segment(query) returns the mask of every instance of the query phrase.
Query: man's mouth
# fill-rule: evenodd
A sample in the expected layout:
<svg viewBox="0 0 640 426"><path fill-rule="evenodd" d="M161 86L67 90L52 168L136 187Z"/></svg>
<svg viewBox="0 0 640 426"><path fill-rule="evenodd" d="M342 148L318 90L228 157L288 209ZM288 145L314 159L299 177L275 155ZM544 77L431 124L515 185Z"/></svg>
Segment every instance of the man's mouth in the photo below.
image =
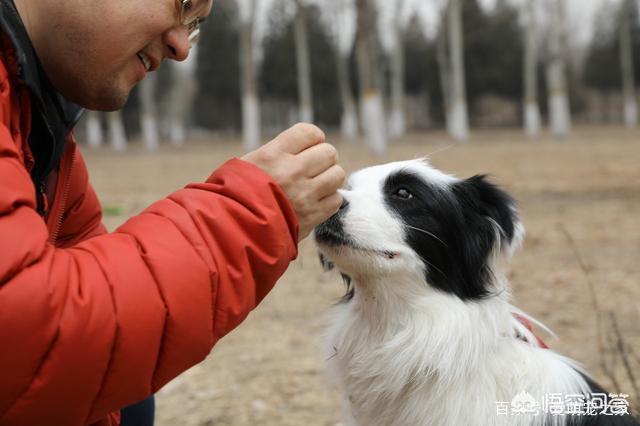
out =
<svg viewBox="0 0 640 426"><path fill-rule="evenodd" d="M148 71L151 69L151 61L148 56L143 53L144 52L140 52L136 54L140 60L143 64L147 72Z"/></svg>

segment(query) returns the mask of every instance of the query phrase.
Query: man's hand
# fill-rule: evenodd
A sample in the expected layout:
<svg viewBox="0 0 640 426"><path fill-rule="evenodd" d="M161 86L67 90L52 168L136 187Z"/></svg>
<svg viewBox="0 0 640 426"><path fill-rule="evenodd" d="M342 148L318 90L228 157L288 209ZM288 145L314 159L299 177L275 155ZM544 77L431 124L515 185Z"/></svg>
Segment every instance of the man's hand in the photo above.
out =
<svg viewBox="0 0 640 426"><path fill-rule="evenodd" d="M325 143L325 134L317 127L310 124L297 124L279 135L274 139L260 148L245 155L242 159L259 167L272 177L283 189L296 212L299 224L299 241L303 239L318 225L338 211L343 199L336 191L344 184L345 172L337 163L337 151L332 145Z"/></svg>

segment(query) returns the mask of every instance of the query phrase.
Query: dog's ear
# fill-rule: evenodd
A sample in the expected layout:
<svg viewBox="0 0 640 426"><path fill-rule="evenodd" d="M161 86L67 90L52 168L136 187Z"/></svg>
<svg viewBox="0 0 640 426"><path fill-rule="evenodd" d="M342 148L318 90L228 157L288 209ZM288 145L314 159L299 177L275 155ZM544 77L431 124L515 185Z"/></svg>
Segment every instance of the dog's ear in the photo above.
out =
<svg viewBox="0 0 640 426"><path fill-rule="evenodd" d="M521 243L524 236L524 228L520 220L514 199L497 186L488 181L486 175L476 175L460 183L461 191L463 195L464 202L469 204L472 209L491 222L495 231L499 237L498 243L501 251L509 256L518 248Z"/></svg>
<svg viewBox="0 0 640 426"><path fill-rule="evenodd" d="M318 253L321 266L324 271L328 271L333 270L335 266L333 262L332 262L321 253Z"/></svg>

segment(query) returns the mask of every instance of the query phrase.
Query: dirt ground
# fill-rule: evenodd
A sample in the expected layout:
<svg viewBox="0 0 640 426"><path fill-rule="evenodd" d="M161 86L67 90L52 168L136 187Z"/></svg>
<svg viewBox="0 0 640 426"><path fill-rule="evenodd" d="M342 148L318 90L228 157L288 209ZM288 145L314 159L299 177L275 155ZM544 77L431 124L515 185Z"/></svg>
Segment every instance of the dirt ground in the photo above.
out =
<svg viewBox="0 0 640 426"><path fill-rule="evenodd" d="M376 163L429 155L434 166L462 177L487 172L517 198L527 233L524 245L508 267L516 304L548 325L560 339L540 333L551 347L583 363L608 389L630 394L637 412L640 367L640 133L618 128L578 127L570 139L529 141L518 131L475 131L469 144L453 144L441 133L414 134L393 143L386 158L371 157L362 146L353 146L329 136L339 149L341 161L347 172ZM315 426L340 424L339 396L324 377L323 360L318 349L324 312L343 292L342 282L334 275L321 272L312 242L304 241L299 256L266 300L240 327L220 342L206 360L169 384L157 394L157 425L216 425ZM241 154L238 141L221 135L189 141L184 148L165 146L155 155L145 154L139 146L133 146L127 154L117 154L104 149L84 150L94 185L109 215L104 219L110 230L154 201L189 182L202 180L216 167L230 157ZM607 371L603 367L598 335L604 342Z"/></svg>

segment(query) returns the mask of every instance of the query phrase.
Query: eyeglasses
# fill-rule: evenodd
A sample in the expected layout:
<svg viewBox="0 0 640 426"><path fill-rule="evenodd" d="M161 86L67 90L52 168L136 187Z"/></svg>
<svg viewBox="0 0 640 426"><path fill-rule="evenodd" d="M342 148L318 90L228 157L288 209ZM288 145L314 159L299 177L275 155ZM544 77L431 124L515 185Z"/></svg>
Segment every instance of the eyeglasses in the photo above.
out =
<svg viewBox="0 0 640 426"><path fill-rule="evenodd" d="M192 0L176 0L176 4L178 11L180 23L188 29L188 39L191 45L194 45L198 41L200 34L200 25L203 20L200 16L207 6L209 2L205 0L195 0L195 2L203 7L194 7L194 1Z"/></svg>

